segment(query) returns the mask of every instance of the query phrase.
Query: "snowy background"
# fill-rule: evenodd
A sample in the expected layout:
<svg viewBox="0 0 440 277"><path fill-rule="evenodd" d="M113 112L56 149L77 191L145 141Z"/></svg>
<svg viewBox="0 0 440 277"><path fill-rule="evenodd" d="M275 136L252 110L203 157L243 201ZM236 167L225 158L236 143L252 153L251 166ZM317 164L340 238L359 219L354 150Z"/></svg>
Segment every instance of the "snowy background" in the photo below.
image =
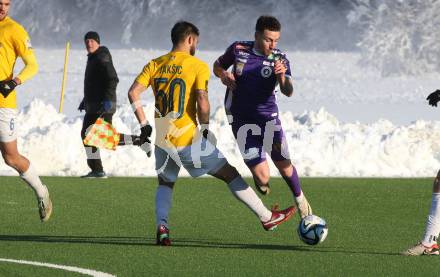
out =
<svg viewBox="0 0 440 277"><path fill-rule="evenodd" d="M295 83L295 95L290 98L279 95L278 100L293 162L302 176L433 176L440 167L440 124L438 115L440 111L427 105L426 96L440 86L440 44L438 32L440 3L429 0L399 1L362 0L356 1L226 1L221 4L208 0L180 1L117 1L47 0L45 5L37 5L36 1L21 0L13 3L11 15L24 25L31 35L40 67L40 74L19 88L19 148L43 175L77 176L88 172L80 137L82 115L76 109L82 98L83 79L87 55L82 45L82 35L90 29L100 31L102 43L110 47L120 80L118 88L118 111L114 117L114 124L120 132L138 132L136 120L128 104L127 91L137 74L148 60L165 53L170 47L169 30L177 19L188 19L200 26L202 42L197 56L211 65L227 46L235 40L252 39L255 20L261 13L269 13L278 17L283 25L280 48L285 49L291 62ZM249 173L240 156L222 108L224 88L217 78L212 77L209 87L214 131L219 138L219 147L231 163L245 175ZM138 148L129 146L102 153L105 170L112 176L154 176L154 159L149 159ZM66 94L63 114L58 113L64 54L64 45L67 40L73 41L73 49L70 53ZM152 118L152 96L147 92L143 98L146 113ZM15 175L4 163L0 163L0 175ZM195 17L187 18L188 11L194 11ZM276 170L272 167L272 174L277 175ZM23 66L18 62L16 70Z"/></svg>

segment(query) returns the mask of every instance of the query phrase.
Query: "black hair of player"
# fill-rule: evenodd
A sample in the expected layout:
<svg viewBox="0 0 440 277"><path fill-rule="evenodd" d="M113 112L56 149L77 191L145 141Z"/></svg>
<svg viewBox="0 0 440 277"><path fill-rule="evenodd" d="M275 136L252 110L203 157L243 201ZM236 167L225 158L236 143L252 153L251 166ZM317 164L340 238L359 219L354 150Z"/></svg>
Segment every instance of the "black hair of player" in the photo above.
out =
<svg viewBox="0 0 440 277"><path fill-rule="evenodd" d="M185 21L178 21L173 27L171 31L171 38L173 45L176 45L187 38L188 36L193 35L199 36L199 29L193 24L189 22Z"/></svg>
<svg viewBox="0 0 440 277"><path fill-rule="evenodd" d="M280 31L281 29L281 25L280 23L275 17L267 15L264 15L259 17L256 23L255 30L260 33L262 33L265 31L263 30L276 31Z"/></svg>

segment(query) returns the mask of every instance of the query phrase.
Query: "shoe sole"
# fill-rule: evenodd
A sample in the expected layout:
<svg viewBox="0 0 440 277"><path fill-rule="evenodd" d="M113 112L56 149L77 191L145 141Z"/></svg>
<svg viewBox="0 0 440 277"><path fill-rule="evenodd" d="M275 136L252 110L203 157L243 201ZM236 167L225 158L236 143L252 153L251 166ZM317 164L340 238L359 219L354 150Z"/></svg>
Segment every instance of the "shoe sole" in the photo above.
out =
<svg viewBox="0 0 440 277"><path fill-rule="evenodd" d="M406 256L438 256L440 253L438 252L431 253L427 253L425 252L421 254L411 253L403 252L405 253L401 253L401 255Z"/></svg>

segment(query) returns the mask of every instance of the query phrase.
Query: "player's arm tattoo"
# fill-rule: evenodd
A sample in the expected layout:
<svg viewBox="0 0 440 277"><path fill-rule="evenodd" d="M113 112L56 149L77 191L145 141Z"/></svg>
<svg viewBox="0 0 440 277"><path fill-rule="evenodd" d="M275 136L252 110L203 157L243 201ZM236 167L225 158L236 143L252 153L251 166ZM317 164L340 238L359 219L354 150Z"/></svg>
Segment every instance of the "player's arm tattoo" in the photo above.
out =
<svg viewBox="0 0 440 277"><path fill-rule="evenodd" d="M197 114L198 120L200 124L209 124L210 106L208 95L207 91L201 90L196 90L196 92Z"/></svg>

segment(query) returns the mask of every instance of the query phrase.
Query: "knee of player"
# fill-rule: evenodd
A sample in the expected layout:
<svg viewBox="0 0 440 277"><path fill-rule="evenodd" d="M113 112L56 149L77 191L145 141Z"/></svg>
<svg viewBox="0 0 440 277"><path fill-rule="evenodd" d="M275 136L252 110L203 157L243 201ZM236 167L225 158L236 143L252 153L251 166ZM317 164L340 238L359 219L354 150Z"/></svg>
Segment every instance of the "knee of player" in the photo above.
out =
<svg viewBox="0 0 440 277"><path fill-rule="evenodd" d="M270 177L270 173L265 171L261 171L263 172L259 172L257 176L256 174L254 177L255 181L259 183L260 185L264 185L269 183Z"/></svg>
<svg viewBox="0 0 440 277"><path fill-rule="evenodd" d="M228 183L235 179L239 174L236 168L231 165L228 163L226 163L223 167L214 174L212 175Z"/></svg>

